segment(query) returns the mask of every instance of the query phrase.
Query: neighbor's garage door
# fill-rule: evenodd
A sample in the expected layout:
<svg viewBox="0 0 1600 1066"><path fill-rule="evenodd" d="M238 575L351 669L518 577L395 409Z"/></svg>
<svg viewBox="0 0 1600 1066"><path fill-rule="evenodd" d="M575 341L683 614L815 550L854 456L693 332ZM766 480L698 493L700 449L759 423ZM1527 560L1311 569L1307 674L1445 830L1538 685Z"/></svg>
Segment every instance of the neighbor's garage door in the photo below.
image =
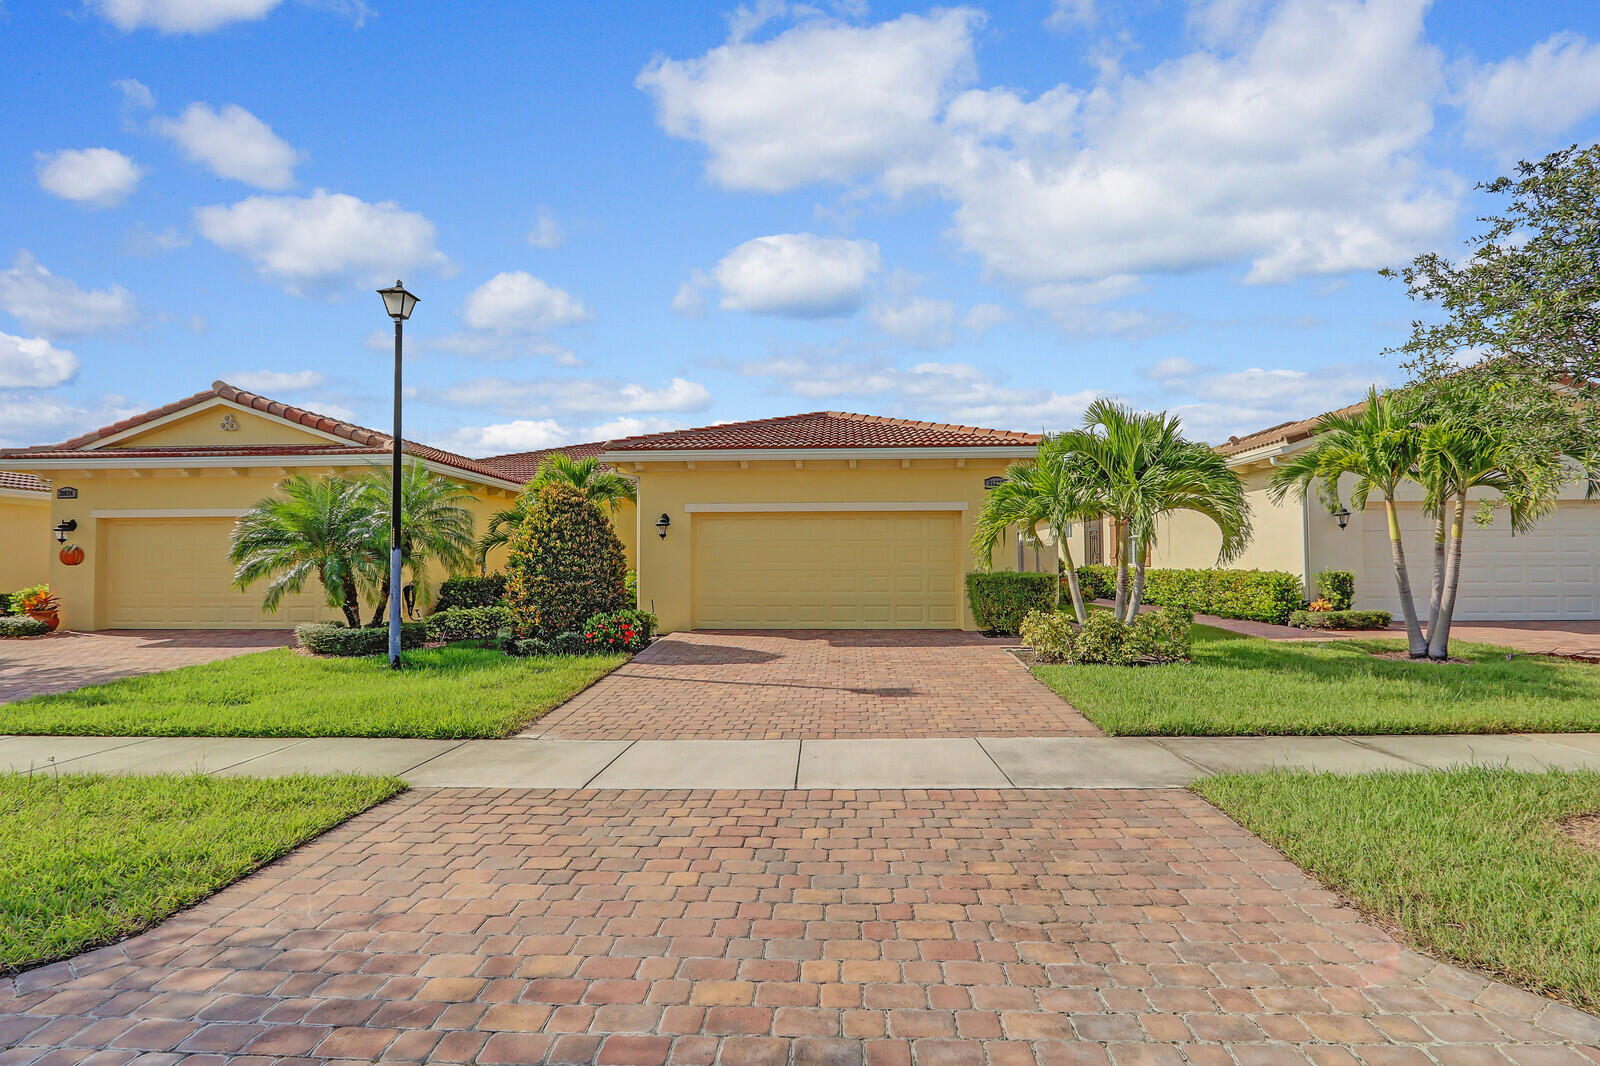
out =
<svg viewBox="0 0 1600 1066"><path fill-rule="evenodd" d="M1456 618L1461 620L1600 619L1600 504L1568 501L1528 533L1512 537L1504 508L1497 510L1495 524L1483 529L1468 521L1463 542L1463 566ZM1363 517L1362 570L1357 579L1357 605L1399 612L1382 505L1374 503ZM1402 529L1408 565L1419 612L1426 613L1431 576L1432 522L1418 506L1402 507Z"/></svg>
<svg viewBox="0 0 1600 1066"><path fill-rule="evenodd" d="M704 629L959 628L961 568L957 513L917 513L852 514L802 513L768 514L696 514L693 523L692 615L694 627Z"/></svg>
<svg viewBox="0 0 1600 1066"><path fill-rule="evenodd" d="M242 593L231 587L233 569L227 558L233 519L227 518L106 519L102 624L109 628L289 628L302 622L339 617L338 612L324 605L321 587L312 576L302 594L286 597L273 615L261 609L265 581Z"/></svg>

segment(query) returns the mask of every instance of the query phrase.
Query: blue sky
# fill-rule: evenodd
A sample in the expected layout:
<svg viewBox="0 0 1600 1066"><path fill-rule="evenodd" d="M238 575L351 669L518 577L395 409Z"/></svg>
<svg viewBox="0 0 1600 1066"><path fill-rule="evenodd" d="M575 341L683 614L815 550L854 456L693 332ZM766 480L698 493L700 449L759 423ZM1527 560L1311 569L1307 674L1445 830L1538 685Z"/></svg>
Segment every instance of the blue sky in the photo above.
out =
<svg viewBox="0 0 1600 1066"><path fill-rule="evenodd" d="M1416 309L1375 271L1426 249L1455 249L1485 205L1471 187L1524 158L1600 135L1600 9L1589 0L1418 2L1414 0L1063 0L939 8L907 4L405 4L371 0L9 0L0 10L4 221L0 233L0 445L43 444L204 388L216 377L371 426L387 425L390 338L374 287L400 276L422 300L407 330L407 436L477 454L822 408L1030 429L1068 425L1095 394L1180 413L1195 435L1214 440L1327 409L1402 374L1382 349L1401 340Z"/></svg>

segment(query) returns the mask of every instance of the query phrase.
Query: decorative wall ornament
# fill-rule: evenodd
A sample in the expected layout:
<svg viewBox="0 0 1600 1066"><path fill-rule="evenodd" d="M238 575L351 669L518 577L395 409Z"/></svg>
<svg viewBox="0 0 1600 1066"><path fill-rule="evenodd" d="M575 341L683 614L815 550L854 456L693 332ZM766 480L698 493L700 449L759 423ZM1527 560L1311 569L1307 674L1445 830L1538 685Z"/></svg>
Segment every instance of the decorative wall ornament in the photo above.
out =
<svg viewBox="0 0 1600 1066"><path fill-rule="evenodd" d="M224 415L220 423L220 428L224 431L232 432L239 430L239 424L231 412Z"/></svg>

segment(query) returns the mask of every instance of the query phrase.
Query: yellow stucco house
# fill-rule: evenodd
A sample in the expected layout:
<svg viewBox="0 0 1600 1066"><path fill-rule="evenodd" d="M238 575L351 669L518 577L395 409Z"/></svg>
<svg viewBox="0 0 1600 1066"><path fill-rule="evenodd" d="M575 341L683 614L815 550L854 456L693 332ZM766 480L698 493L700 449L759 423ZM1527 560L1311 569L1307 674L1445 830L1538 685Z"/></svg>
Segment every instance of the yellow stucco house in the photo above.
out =
<svg viewBox="0 0 1600 1066"><path fill-rule="evenodd" d="M33 474L0 470L0 544L4 544L4 551L0 551L0 592L8 592L47 581L56 546L49 533L50 496L49 487Z"/></svg>

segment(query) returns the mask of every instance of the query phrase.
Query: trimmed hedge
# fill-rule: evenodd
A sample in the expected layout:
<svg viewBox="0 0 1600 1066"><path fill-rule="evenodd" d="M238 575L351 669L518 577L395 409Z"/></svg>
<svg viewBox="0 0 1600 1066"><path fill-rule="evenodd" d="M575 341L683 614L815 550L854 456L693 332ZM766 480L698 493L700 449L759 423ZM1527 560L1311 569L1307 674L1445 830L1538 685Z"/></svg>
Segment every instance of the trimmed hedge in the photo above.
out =
<svg viewBox="0 0 1600 1066"><path fill-rule="evenodd" d="M549 483L540 488L526 517L508 542L505 568L508 576L506 594L520 638L547 637L577 630L593 614L620 610L626 606L624 551L610 519L576 487L563 483Z"/></svg>
<svg viewBox="0 0 1600 1066"><path fill-rule="evenodd" d="M1046 573L1023 573L1012 571L969 572L966 576L967 593L976 623L980 629L998 634L1013 635L1018 633L1023 619L1033 610L1053 610L1056 604L1055 575Z"/></svg>
<svg viewBox="0 0 1600 1066"><path fill-rule="evenodd" d="M1086 602L1101 599L1113 599L1115 594L1115 567L1098 564L1087 564L1076 569L1080 590Z"/></svg>
<svg viewBox="0 0 1600 1066"><path fill-rule="evenodd" d="M430 641L448 643L465 640L494 640L499 631L513 624L511 608L501 605L477 607L455 607L433 613L423 623Z"/></svg>
<svg viewBox="0 0 1600 1066"><path fill-rule="evenodd" d="M297 643L313 654L344 657L356 657L386 654L388 649L388 626L354 628L328 623L306 623L295 627ZM401 623L401 649L420 647L426 643L428 636L426 623Z"/></svg>
<svg viewBox="0 0 1600 1066"><path fill-rule="evenodd" d="M504 629L497 636L497 642L501 651L508 655L523 657L550 656L573 656L591 654L596 650L589 647L583 634L571 631L559 633L550 639L536 638L519 638L513 629Z"/></svg>
<svg viewBox="0 0 1600 1066"><path fill-rule="evenodd" d="M1140 614L1131 625L1120 621L1103 609L1092 612L1083 626L1074 628L1070 616L1063 612L1034 611L1022 622L1022 637L1024 645L1033 649L1038 662L1125 666L1158 664L1190 661L1192 652L1192 613L1182 608L1168 606Z"/></svg>
<svg viewBox="0 0 1600 1066"><path fill-rule="evenodd" d="M1142 602L1156 606L1174 606L1212 616L1285 624L1292 613L1305 604L1301 579L1287 572L1273 571L1216 569L1167 569L1149 568ZM1098 591L1094 598L1114 597L1115 568L1103 564L1079 568L1080 583L1087 590L1091 580Z"/></svg>
<svg viewBox="0 0 1600 1066"><path fill-rule="evenodd" d="M1386 629L1392 621L1392 615L1388 612L1376 610L1343 610L1315 612L1303 610L1297 610L1291 614L1288 624L1297 628L1327 630L1363 630Z"/></svg>
<svg viewBox="0 0 1600 1066"><path fill-rule="evenodd" d="M1320 597L1328 601L1334 611L1346 611L1352 607L1354 599L1355 576L1352 572L1328 569L1320 572L1317 576L1317 586Z"/></svg>
<svg viewBox="0 0 1600 1066"><path fill-rule="evenodd" d="M0 638L19 638L41 636L49 633L49 628L46 623L24 615L15 616L0 616Z"/></svg>
<svg viewBox="0 0 1600 1066"><path fill-rule="evenodd" d="M461 608L480 608L500 605L504 598L507 578L502 572L483 576L456 577L445 580L440 586L434 607L434 613Z"/></svg>

